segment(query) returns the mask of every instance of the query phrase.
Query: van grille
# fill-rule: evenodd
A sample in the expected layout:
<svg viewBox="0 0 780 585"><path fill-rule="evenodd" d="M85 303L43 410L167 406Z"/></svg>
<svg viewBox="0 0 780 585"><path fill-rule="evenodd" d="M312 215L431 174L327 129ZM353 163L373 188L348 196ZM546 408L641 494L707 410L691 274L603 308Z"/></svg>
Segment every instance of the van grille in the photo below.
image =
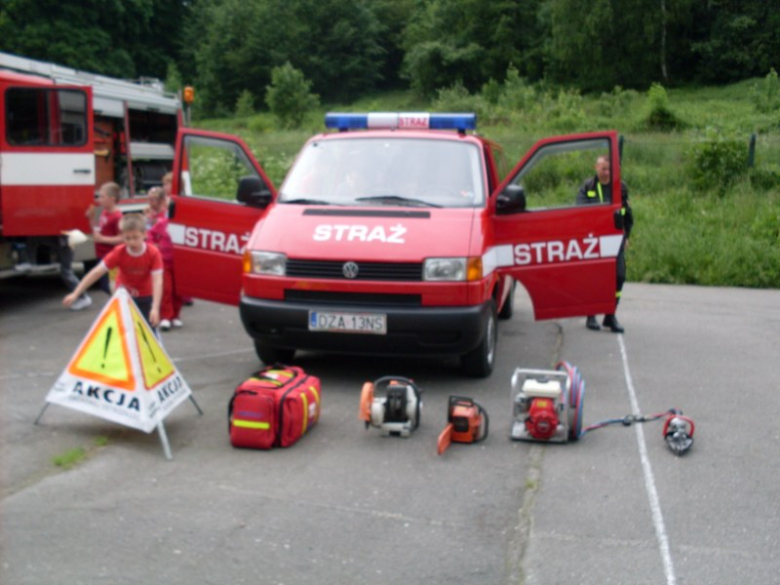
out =
<svg viewBox="0 0 780 585"><path fill-rule="evenodd" d="M330 304L339 305L359 306L363 305L375 308L379 306L415 307L421 306L421 296L413 294L367 293L356 293L301 290L290 290L285 291L284 301L289 302L296 302L309 304L326 305Z"/></svg>
<svg viewBox="0 0 780 585"><path fill-rule="evenodd" d="M354 262L358 267L357 276L350 280L394 281L410 281L414 282L422 280L422 265L418 263L361 262ZM334 279L347 279L343 272L346 261L332 261L298 260L288 259L286 265L286 273L288 277Z"/></svg>

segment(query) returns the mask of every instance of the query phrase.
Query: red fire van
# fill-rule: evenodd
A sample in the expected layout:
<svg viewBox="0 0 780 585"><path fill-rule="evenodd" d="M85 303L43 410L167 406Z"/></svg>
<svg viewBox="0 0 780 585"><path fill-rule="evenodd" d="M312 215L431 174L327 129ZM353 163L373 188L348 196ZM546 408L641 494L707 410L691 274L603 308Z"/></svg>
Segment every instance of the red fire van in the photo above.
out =
<svg viewBox="0 0 780 585"><path fill-rule="evenodd" d="M204 131L180 129L174 165L174 203L170 228L175 245L177 282L182 294L239 305L242 321L264 363L292 360L297 349L352 354L459 355L465 372L478 377L489 376L494 366L498 319L512 317L515 282L520 282L532 300L536 320L613 312L615 305L615 260L622 241L617 133L611 131L540 139L504 179L499 177L493 143L474 133L477 118L472 114L375 113L369 114L327 114L326 125L331 131L312 137L304 146L277 192L240 138ZM608 156L613 168L613 202L577 207L576 194L581 182L592 175L597 156Z"/></svg>

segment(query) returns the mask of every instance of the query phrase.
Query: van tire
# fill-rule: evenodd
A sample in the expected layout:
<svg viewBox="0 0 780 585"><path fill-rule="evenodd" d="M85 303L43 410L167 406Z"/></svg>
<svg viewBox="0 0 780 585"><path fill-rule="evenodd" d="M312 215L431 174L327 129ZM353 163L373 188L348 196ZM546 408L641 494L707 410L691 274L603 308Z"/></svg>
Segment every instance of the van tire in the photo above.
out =
<svg viewBox="0 0 780 585"><path fill-rule="evenodd" d="M255 341L255 350L258 357L265 365L270 366L277 364L286 364L292 362L296 350L294 349L279 348L263 344L259 341Z"/></svg>
<svg viewBox="0 0 780 585"><path fill-rule="evenodd" d="M495 304L491 301L488 320L486 324L485 331L483 338L479 345L471 351L461 356L461 365L464 372L471 377L480 378L485 378L490 376L494 367L496 356L497 334L497 320Z"/></svg>
<svg viewBox="0 0 780 585"><path fill-rule="evenodd" d="M509 294L498 316L499 319L504 320L510 320L514 313L515 292L516 292L517 281L513 280L511 286Z"/></svg>

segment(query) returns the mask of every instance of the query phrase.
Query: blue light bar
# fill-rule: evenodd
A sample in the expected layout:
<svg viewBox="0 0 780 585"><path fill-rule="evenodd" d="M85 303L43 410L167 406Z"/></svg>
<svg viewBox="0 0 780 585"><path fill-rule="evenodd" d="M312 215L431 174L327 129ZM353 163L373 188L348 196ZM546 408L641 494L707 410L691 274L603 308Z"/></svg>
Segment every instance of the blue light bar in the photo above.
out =
<svg viewBox="0 0 780 585"><path fill-rule="evenodd" d="M368 114L328 113L327 113L325 117L325 124L327 128L343 131L353 129L364 129L368 128Z"/></svg>
<svg viewBox="0 0 780 585"><path fill-rule="evenodd" d="M342 131L361 129L416 129L455 130L462 132L476 129L476 113L403 113L379 112L377 113L327 113L325 119L325 127Z"/></svg>
<svg viewBox="0 0 780 585"><path fill-rule="evenodd" d="M430 129L455 130L463 132L467 130L476 130L476 113L444 113L442 114L433 114L430 118Z"/></svg>

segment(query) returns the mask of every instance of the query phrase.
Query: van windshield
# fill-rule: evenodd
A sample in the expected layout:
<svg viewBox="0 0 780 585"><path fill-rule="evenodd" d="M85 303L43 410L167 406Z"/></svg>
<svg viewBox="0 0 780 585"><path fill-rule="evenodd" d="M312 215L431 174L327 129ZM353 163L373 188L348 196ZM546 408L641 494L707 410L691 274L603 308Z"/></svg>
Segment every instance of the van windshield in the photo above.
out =
<svg viewBox="0 0 780 585"><path fill-rule="evenodd" d="M417 207L477 207L483 205L485 199L479 148L474 143L434 139L356 137L314 141L306 145L281 187L279 201L283 203L370 206L387 205Z"/></svg>

